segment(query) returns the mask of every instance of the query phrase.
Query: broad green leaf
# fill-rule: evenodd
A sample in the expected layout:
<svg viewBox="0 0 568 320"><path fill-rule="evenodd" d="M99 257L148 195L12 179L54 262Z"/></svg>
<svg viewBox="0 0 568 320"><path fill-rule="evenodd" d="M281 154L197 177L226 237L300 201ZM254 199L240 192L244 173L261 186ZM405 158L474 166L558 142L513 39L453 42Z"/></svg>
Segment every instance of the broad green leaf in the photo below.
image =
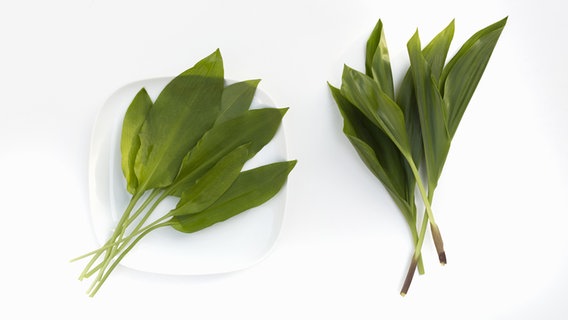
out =
<svg viewBox="0 0 568 320"><path fill-rule="evenodd" d="M437 86L437 81L433 78L430 67L421 51L420 39L417 31L408 43L408 51L411 63L412 77L413 77L421 129L424 152L429 185L430 190L434 190L443 167L450 147L450 138L447 129L444 103Z"/></svg>
<svg viewBox="0 0 568 320"><path fill-rule="evenodd" d="M405 169L406 163L401 153L391 140L342 95L339 89L329 85L331 92L344 120L343 131L352 144L367 167L383 184L397 205L401 210L406 218L411 224L415 224L415 217L413 209L414 205L414 193L408 193L407 182L408 181L407 172Z"/></svg>
<svg viewBox="0 0 568 320"><path fill-rule="evenodd" d="M178 215L192 214L205 209L215 202L218 198L222 196L238 177L243 166L249 158L247 145L243 145L235 149L222 158L209 170L198 179L195 183L182 193L181 198L175 209L171 211L171 214Z"/></svg>
<svg viewBox="0 0 568 320"><path fill-rule="evenodd" d="M341 94L345 97L363 113L371 122L382 130L394 143L398 147L402 154L410 156L410 149L408 136L407 136L403 112L399 106L381 90L377 83L367 76L345 65L342 78Z"/></svg>
<svg viewBox="0 0 568 320"><path fill-rule="evenodd" d="M128 193L135 194L138 187L138 181L134 169L136 156L140 147L140 143L139 132L146 118L148 112L152 106L152 101L147 92L143 87L136 95L126 111L123 122L120 145L121 153L121 162L122 170L126 180Z"/></svg>
<svg viewBox="0 0 568 320"><path fill-rule="evenodd" d="M197 144L184 159L178 177L175 182L178 187L175 193L179 195L179 192L192 184L206 171L210 168L221 158L237 147L242 145L247 144L249 158L251 158L273 138L287 109L265 108L261 109L249 110L242 115L216 125L206 132Z"/></svg>
<svg viewBox="0 0 568 320"><path fill-rule="evenodd" d="M456 54L445 67L440 81L443 98L447 106L448 112L448 129L451 137L453 137L470 100L481 78L496 44L507 21L507 17L481 30L468 39Z"/></svg>
<svg viewBox="0 0 568 320"><path fill-rule="evenodd" d="M200 61L194 66L173 79L162 91L148 114L147 119L140 131L141 146L135 164L135 171L143 190L167 186L171 184L178 172L183 158L202 136L214 123L220 111L221 100L224 84L222 58L218 50L212 54Z"/></svg>
<svg viewBox="0 0 568 320"><path fill-rule="evenodd" d="M221 112L216 122L219 123L233 118L242 114L250 108L253 99L259 82L261 80L250 80L234 83L224 88L222 96L221 107Z"/></svg>
<svg viewBox="0 0 568 320"><path fill-rule="evenodd" d="M449 49L454 35L455 25L455 20L452 20L448 26L432 39L428 45L422 50L422 53L427 62L430 67L432 77L438 85L444 67Z"/></svg>
<svg viewBox="0 0 568 320"><path fill-rule="evenodd" d="M363 153L362 157L366 164L372 158L376 159L376 165L372 164L373 169L370 168L373 173L391 189L401 196L405 194L405 186L406 181L404 172L400 170L404 160L399 150L389 137L378 128L351 103L342 95L339 89L329 85L333 97L340 111L344 121L343 126L343 132L351 141L358 151ZM368 148L371 152L366 152Z"/></svg>
<svg viewBox="0 0 568 320"><path fill-rule="evenodd" d="M278 162L242 172L233 184L216 202L206 209L198 213L190 215L176 216L170 220L172 227L179 231L189 233L195 232L201 230L214 224L228 219L251 208L256 207L264 203L277 194L287 180L288 175L295 165L297 161L289 161L287 162Z"/></svg>
<svg viewBox="0 0 568 320"><path fill-rule="evenodd" d="M398 91L397 100L397 104L403 108L404 112L407 131L410 141L412 158L417 165L423 162L424 150L418 108L415 91L414 82L411 69L409 67ZM423 55L431 68L432 77L438 81L444 66L451 42L453 38L455 26L453 19L448 26L432 39L428 45L422 51ZM415 184L413 176L410 171L407 175L412 179L408 183L410 193L414 193Z"/></svg>
<svg viewBox="0 0 568 320"><path fill-rule="evenodd" d="M379 84L383 92L384 92L392 99L394 99L394 89L392 73L389 54L384 34L382 21L379 20L367 42L365 68L366 66L366 74L370 77L374 78Z"/></svg>

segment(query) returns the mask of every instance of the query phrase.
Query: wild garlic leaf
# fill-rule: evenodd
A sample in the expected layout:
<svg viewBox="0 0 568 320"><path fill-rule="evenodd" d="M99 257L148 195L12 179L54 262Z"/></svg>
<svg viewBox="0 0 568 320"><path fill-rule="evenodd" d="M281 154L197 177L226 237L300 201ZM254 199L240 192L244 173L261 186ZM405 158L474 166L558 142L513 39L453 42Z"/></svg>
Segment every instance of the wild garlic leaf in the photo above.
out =
<svg viewBox="0 0 568 320"><path fill-rule="evenodd" d="M223 91L221 105L221 111L216 121L218 123L234 118L242 114L250 108L253 99L259 82L261 80L249 80L245 81L234 83L225 87Z"/></svg>
<svg viewBox="0 0 568 320"><path fill-rule="evenodd" d="M127 185L127 191L132 194L137 193L138 184L138 180L134 169L136 156L138 153L140 146L139 132L153 103L146 90L143 87L136 95L126 111L123 121L120 145L121 153L121 163L122 169Z"/></svg>
<svg viewBox="0 0 568 320"><path fill-rule="evenodd" d="M418 33L417 31L407 44L411 65L412 74L417 102L426 165L429 190L434 190L436 186L445 162L450 146L450 137L447 128L446 121L447 117L445 113L446 110L435 79L432 75L432 71L421 50L421 46Z"/></svg>
<svg viewBox="0 0 568 320"><path fill-rule="evenodd" d="M441 79L441 88L443 97L448 109L448 127L450 135L453 137L455 133L467 106L481 78L503 29L507 21L507 17L477 32L470 38L463 45L445 67Z"/></svg>
<svg viewBox="0 0 568 320"><path fill-rule="evenodd" d="M404 115L400 107L380 89L379 85L369 77L364 74L346 66L345 65L342 78L341 93L345 97L354 105L370 120L391 139L403 154L410 155L410 151L409 140L406 131Z"/></svg>
<svg viewBox="0 0 568 320"><path fill-rule="evenodd" d="M382 21L379 20L367 42L365 63L366 69L366 74L376 80L383 91L392 99L394 99L394 87L391 67L389 54L385 38Z"/></svg>
<svg viewBox="0 0 568 320"><path fill-rule="evenodd" d="M287 109L265 108L245 111L241 116L217 124L205 133L198 143L184 159L178 177L175 182L177 187L174 194L179 195L185 189L194 183L199 177L216 163L221 158L237 147L247 143L248 156L251 158L273 138Z"/></svg>
<svg viewBox="0 0 568 320"><path fill-rule="evenodd" d="M183 158L202 136L214 123L220 111L221 100L224 84L222 56L218 50L200 61L194 66L173 79L162 91L156 100L153 107L148 114L147 119L140 131L141 146L135 164L135 172L144 190L161 187L165 187L171 184L178 172Z"/></svg>
<svg viewBox="0 0 568 320"><path fill-rule="evenodd" d="M178 215L193 214L205 209L215 202L233 183L237 179L244 164L249 158L247 145L242 145L233 150L222 158L209 170L199 178L196 182L187 189L182 192L180 200L175 209L171 211L172 216Z"/></svg>
<svg viewBox="0 0 568 320"><path fill-rule="evenodd" d="M265 202L278 192L297 161L274 163L241 173L245 163L272 140L287 109L269 108L250 110L259 80L249 80L225 86L223 63L219 49L185 71L168 83L153 104L144 88L137 94L126 113L123 123L121 142L122 163L129 190L132 194L131 199L104 245L74 260L92 257L78 279L84 279L97 274L88 292L93 297L115 268L132 248L149 233L159 228L172 226L183 232L194 232L231 217ZM155 217L154 212L167 197L176 196L180 198L176 207L160 217Z"/></svg>
<svg viewBox="0 0 568 320"><path fill-rule="evenodd" d="M181 232L190 233L198 231L210 226L216 223L224 221L232 217L249 209L259 206L275 196L285 183L290 172L294 167L297 161L287 161L285 162L278 162L256 168L242 172L228 190L213 204L201 212L189 215L174 216L170 221L172 227Z"/></svg>

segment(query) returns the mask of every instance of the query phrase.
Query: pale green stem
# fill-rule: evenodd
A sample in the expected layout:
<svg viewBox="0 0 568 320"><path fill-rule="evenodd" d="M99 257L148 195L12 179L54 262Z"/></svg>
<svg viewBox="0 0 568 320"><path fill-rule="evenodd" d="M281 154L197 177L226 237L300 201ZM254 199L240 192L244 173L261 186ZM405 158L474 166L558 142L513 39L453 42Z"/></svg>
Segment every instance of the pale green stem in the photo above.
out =
<svg viewBox="0 0 568 320"><path fill-rule="evenodd" d="M99 270L99 275L95 281L96 282L100 282L100 275L105 272L105 270L117 254L121 253L128 244L129 241L135 236L139 234L146 234L149 230L153 230L156 224L166 219L171 217L171 215L167 214L153 222L153 223L141 230L140 230L144 225L153 212L162 200L163 200L168 196L171 191L171 189L166 192L163 192L159 198L153 202L151 207L146 212L135 228L130 232L128 236L124 237L127 226L124 226L123 231L119 237L111 244L109 245L110 249L110 254L107 254L104 261L92 270ZM143 206L145 209L150 202L149 200L153 200L162 190L154 190ZM143 210L136 213L128 223L132 223L143 211Z"/></svg>
<svg viewBox="0 0 568 320"><path fill-rule="evenodd" d="M98 291L104 283L110 274L118 264L124 257L134 246L134 245L150 232L158 228L169 225L168 221L163 223L154 225L150 228L146 228L145 231L141 232L139 236L135 239L133 241L127 248L123 250L119 256L115 259L113 263L100 279L96 282L96 286L92 287L89 291L90 297L93 297Z"/></svg>
<svg viewBox="0 0 568 320"><path fill-rule="evenodd" d="M133 216L125 222L125 227L131 224L148 205L159 192L158 190L154 190L152 193L137 210ZM71 263L75 261L80 260L89 256L99 253L98 257L104 250L109 248L117 242L122 242L122 240L118 240L112 243L109 243L110 238L104 245L97 249L77 257L70 260Z"/></svg>
<svg viewBox="0 0 568 320"><path fill-rule="evenodd" d="M136 193L131 199L129 203L110 238L107 240L106 244L111 244L115 241L110 241L115 239L121 231L119 226L124 223L128 218L131 212L134 208L136 204L143 194L144 193ZM84 278L89 271L91 267L94 263L99 258L103 251L100 251L90 260L79 277L80 281Z"/></svg>

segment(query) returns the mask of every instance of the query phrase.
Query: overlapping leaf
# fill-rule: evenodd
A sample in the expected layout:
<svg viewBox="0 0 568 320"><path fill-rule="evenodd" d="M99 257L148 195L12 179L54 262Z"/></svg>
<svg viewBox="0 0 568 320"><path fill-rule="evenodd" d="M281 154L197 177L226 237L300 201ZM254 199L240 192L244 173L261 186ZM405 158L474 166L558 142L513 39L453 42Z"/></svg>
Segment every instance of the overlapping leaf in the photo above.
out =
<svg viewBox="0 0 568 320"><path fill-rule="evenodd" d="M128 193L135 194L138 187L138 180L134 168L135 162L140 146L140 140L139 133L149 111L153 104L151 99L148 95L147 91L143 87L137 94L128 108L123 121L120 147L121 149L121 162L122 170L126 180Z"/></svg>
<svg viewBox="0 0 568 320"><path fill-rule="evenodd" d="M221 105L221 110L219 116L217 117L216 124L236 117L242 114L249 109L253 100L258 84L261 80L249 80L231 84L225 87L222 94Z"/></svg>
<svg viewBox="0 0 568 320"><path fill-rule="evenodd" d="M144 89L140 90L128 108L123 123L121 142L122 166L128 189L132 196L131 201L107 242L99 249L81 257L93 256L80 278L84 278L99 273L90 290L91 295L95 294L121 259L148 233L158 228L169 226L184 232L194 232L223 221L246 210L264 203L278 193L296 162L279 162L242 172L244 164L272 140L287 109L266 108L250 110L259 80L251 80L225 85L223 62L219 49L169 82L153 103ZM180 197L176 207L160 218L147 222L155 208L168 196ZM148 195L142 204L137 204L144 194ZM104 257L100 264L92 266L100 257Z"/></svg>
<svg viewBox="0 0 568 320"><path fill-rule="evenodd" d="M230 188L214 203L209 207L202 211L191 215L177 215L172 218L171 223L172 227L179 231L190 233L198 231L217 223L230 218L244 211L258 206L265 202L269 199L276 195L286 181L288 175L295 165L297 161L288 161L286 162L279 162L263 166L242 172Z"/></svg>
<svg viewBox="0 0 568 320"><path fill-rule="evenodd" d="M193 184L201 175L212 167L217 161L237 147L246 144L249 160L272 139L280 126L281 120L288 109L264 108L260 109L248 110L239 116L214 126L204 134L200 140L196 145L185 157L179 170L179 174L175 182L175 190L174 194L180 195L183 190Z"/></svg>
<svg viewBox="0 0 568 320"><path fill-rule="evenodd" d="M196 183L184 190L176 207L171 213L174 215L193 214L207 208L225 193L237 178L244 164L249 158L247 146L243 145L238 147L223 157L210 169L197 180Z"/></svg>
<svg viewBox="0 0 568 320"><path fill-rule="evenodd" d="M446 123L447 116L445 107L430 66L422 54L420 41L417 31L408 43L408 50L411 63L411 67L421 131L429 190L433 190L436 186L448 153L450 145L450 139Z"/></svg>
<svg viewBox="0 0 568 320"><path fill-rule="evenodd" d="M222 59L219 50L200 61L194 66L173 79L160 93L149 113L140 131L141 146L135 161L135 171L140 183L144 190L169 186L177 175L181 162L187 153L213 124L219 115L224 82Z"/></svg>
<svg viewBox="0 0 568 320"><path fill-rule="evenodd" d="M428 220L430 220L432 235L441 262L445 263L445 253L439 229L434 220L430 204L450 148L451 140L468 103L477 85L506 22L506 18L474 34L446 65L446 59L454 32L454 20L422 50L417 31L407 45L411 64L402 82L395 99L391 67L382 22L378 22L368 40L365 55L365 75L346 66L343 71L341 90L330 85L331 92L344 120L344 132L351 142L366 165L383 184L397 204L413 230L416 222L416 208L414 197L414 186L418 186L426 211L410 268L401 293L405 295L421 255L421 248ZM417 169L424 161L428 182L427 194Z"/></svg>

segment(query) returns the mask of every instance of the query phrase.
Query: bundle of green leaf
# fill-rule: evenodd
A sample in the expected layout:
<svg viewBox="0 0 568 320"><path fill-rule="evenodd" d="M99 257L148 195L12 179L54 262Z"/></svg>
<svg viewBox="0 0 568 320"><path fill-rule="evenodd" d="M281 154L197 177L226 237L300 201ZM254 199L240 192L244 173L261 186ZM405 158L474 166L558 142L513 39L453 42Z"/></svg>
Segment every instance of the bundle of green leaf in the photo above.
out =
<svg viewBox="0 0 568 320"><path fill-rule="evenodd" d="M382 183L402 213L409 226L415 248L407 275L401 291L403 297L407 292L417 267L420 274L424 273L421 251L429 221L432 236L441 265L447 263L441 234L432 211L433 196L454 135L466 108L478 84L506 22L506 18L479 31L466 41L449 62L445 63L454 32L454 20L423 49L417 31L406 45L410 59L410 66L395 95L389 55L380 19L367 42L365 60L365 74L345 65L340 89L328 85L344 120L344 132L368 168ZM419 229L415 191L416 186L425 209ZM421 173L426 176L426 184Z"/></svg>
<svg viewBox="0 0 568 320"><path fill-rule="evenodd" d="M244 211L262 204L274 196L284 184L296 161L277 162L241 172L243 165L272 140L287 109L268 108L250 109L258 82L254 80L225 85L222 55L218 50L169 82L153 102L144 88L139 91L127 109L123 122L121 141L122 168L131 200L106 243L96 250L78 258L92 257L79 278L83 279L96 275L88 292L93 297L116 266L138 241L155 229L169 226L184 233L193 233L230 218ZM179 197L176 207L160 218L149 219L155 208L167 197Z"/></svg>

